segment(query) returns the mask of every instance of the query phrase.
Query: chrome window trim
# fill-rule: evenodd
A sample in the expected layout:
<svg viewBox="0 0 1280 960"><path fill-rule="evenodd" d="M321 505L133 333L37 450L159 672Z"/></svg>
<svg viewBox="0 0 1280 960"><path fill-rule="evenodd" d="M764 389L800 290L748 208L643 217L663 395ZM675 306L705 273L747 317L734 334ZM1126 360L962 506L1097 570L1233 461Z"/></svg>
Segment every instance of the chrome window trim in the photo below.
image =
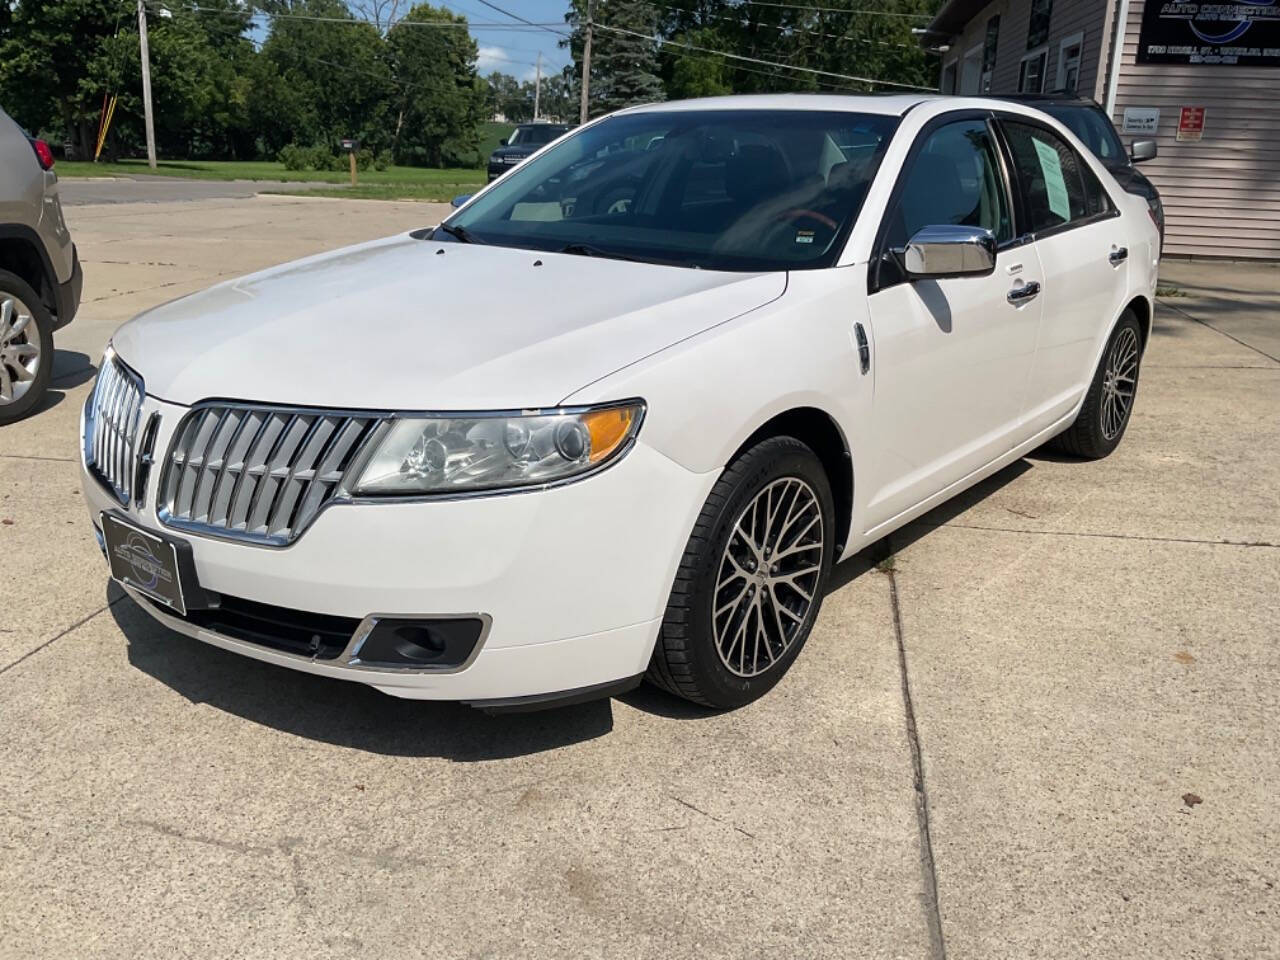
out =
<svg viewBox="0 0 1280 960"><path fill-rule="evenodd" d="M647 403L640 397L595 404L482 410L385 410L291 405L206 399L189 406L170 435L159 480L156 515L161 524L168 528L208 538L250 546L277 549L288 549L332 506L442 502L448 502L540 492L581 482L597 475L622 461L636 445L647 414ZM353 455L349 465L335 491L289 539L247 533L229 534L222 528L174 518L163 502L163 489L172 461L172 449L188 419L208 407L229 408L296 415L368 418L376 422L373 430ZM639 406L639 414L630 438L611 456L586 471L558 480L478 490L442 493L359 495L352 493L348 486L350 478L358 476L386 433L396 421L407 419L481 419L518 416L573 415L612 409L626 406Z"/></svg>

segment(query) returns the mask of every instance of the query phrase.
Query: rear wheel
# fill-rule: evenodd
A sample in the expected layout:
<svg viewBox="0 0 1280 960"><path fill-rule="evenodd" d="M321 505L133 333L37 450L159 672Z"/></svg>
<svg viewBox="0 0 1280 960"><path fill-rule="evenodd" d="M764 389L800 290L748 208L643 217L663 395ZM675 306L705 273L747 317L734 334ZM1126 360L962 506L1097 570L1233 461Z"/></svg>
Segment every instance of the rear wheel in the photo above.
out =
<svg viewBox="0 0 1280 960"><path fill-rule="evenodd" d="M1142 349L1142 330L1133 311L1126 311L1119 320L1104 351L1076 421L1053 441L1054 447L1068 454L1088 459L1099 459L1107 456L1117 447L1127 426L1136 397Z"/></svg>
<svg viewBox="0 0 1280 960"><path fill-rule="evenodd" d="M736 459L725 471L707 499L683 555L647 678L667 691L705 705L720 708L738 707L757 699L774 686L798 656L819 612L831 565L835 535L833 502L829 482L819 459L808 446L788 436L764 440Z"/></svg>
<svg viewBox="0 0 1280 960"><path fill-rule="evenodd" d="M7 271L0 270L0 424L11 422L24 416L41 401L48 387L53 359L52 318L34 290L21 278Z"/></svg>

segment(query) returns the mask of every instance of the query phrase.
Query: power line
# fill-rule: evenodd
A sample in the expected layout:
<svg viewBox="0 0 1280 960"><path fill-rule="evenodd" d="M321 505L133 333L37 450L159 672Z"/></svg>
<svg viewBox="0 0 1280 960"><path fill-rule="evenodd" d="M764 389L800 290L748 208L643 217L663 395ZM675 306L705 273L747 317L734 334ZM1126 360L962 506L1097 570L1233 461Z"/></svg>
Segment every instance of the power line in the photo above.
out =
<svg viewBox="0 0 1280 960"><path fill-rule="evenodd" d="M280 14L252 7L246 7L241 10L226 8L213 8L190 5L184 8L196 12L241 16L247 10L251 19L264 18L280 20L374 26L371 21L355 18L324 17L295 14ZM515 25L496 22L475 23L468 21L412 21L401 19L394 26L421 28L486 29L511 29ZM536 23L522 19L522 23L530 27L537 27L545 29L555 23L545 24ZM153 2L149 5L155 10L161 9L159 4Z"/></svg>
<svg viewBox="0 0 1280 960"><path fill-rule="evenodd" d="M513 13L487 0L475 0L485 6L510 18L532 27L537 27L548 32L567 39L569 35L557 30L550 29L550 25L537 23L530 21L523 17Z"/></svg>
<svg viewBox="0 0 1280 960"><path fill-rule="evenodd" d="M933 88L897 82L837 73L796 65L775 62L728 52L661 38L625 29L597 23L595 27L609 32L631 36L656 43L663 47L674 46L750 63L803 72L809 74L873 85L884 86L920 91L933 92Z"/></svg>
<svg viewBox="0 0 1280 960"><path fill-rule="evenodd" d="M908 49L918 49L918 45L868 39L824 32L801 26L790 26L759 22L752 24L745 23L737 17L712 14L704 14L684 8L673 8L696 14L702 19L710 19L742 26L750 25L761 28L773 29L783 34L807 34L845 42L860 43L869 45L892 46ZM748 15L743 11L739 17Z"/></svg>

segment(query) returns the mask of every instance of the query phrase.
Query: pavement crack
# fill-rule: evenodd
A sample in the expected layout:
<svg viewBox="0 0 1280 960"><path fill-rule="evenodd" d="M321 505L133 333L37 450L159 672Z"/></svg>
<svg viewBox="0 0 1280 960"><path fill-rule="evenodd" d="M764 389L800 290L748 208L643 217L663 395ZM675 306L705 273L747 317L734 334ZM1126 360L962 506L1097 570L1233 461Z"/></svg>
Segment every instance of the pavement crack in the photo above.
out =
<svg viewBox="0 0 1280 960"><path fill-rule="evenodd" d="M671 799L685 807L703 816L716 822L729 827L753 840L759 840L757 836L731 822L702 809L687 801L675 795L671 795Z"/></svg>
<svg viewBox="0 0 1280 960"><path fill-rule="evenodd" d="M1275 549L1280 548L1280 543L1263 540L1236 540L1224 538L1218 539L1161 536L1117 533L1064 531L1056 530L1031 530L988 525L949 522L940 524L921 524L931 529L952 528L979 531L1041 536L1088 538L1201 545L1268 548Z"/></svg>
<svg viewBox="0 0 1280 960"><path fill-rule="evenodd" d="M1170 309L1195 322L1202 325L1248 349L1280 365L1280 359L1258 348L1206 321L1191 314L1187 310L1168 302L1164 298L1160 298L1160 305L1165 308Z"/></svg>
<svg viewBox="0 0 1280 960"><path fill-rule="evenodd" d="M920 846L923 889L922 899L929 936L931 960L945 960L946 950L942 927L935 862L932 845L928 798L919 736L909 678L899 595L894 564L886 562L880 566L881 573L888 579L890 599L898 657L907 736L913 769L915 807Z"/></svg>
<svg viewBox="0 0 1280 960"><path fill-rule="evenodd" d="M0 668L0 676L51 645L58 640L77 629L125 598L128 595L122 595L102 606L90 613L49 639L43 642L8 664Z"/></svg>
<svg viewBox="0 0 1280 960"><path fill-rule="evenodd" d="M73 463L78 459L74 457L56 457L29 455L10 454L0 454L0 459L30 460L34 461L51 462L60 462Z"/></svg>

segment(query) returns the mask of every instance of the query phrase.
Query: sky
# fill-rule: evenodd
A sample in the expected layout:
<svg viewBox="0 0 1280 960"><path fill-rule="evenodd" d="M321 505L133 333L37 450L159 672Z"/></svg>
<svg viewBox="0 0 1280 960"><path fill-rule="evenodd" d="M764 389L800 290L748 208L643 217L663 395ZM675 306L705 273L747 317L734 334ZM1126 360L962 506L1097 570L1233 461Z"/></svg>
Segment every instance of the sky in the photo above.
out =
<svg viewBox="0 0 1280 960"><path fill-rule="evenodd" d="M433 0L476 23L486 24L511 23L511 28L473 27L470 31L479 48L477 65L479 74L486 75L496 71L512 75L521 80L533 80L538 52L542 54L544 76L559 72L571 59L567 50L558 46L560 37L546 30L524 26L475 0ZM559 24L551 29L567 34L563 19L569 7L568 0L492 0L496 5L535 23Z"/></svg>

